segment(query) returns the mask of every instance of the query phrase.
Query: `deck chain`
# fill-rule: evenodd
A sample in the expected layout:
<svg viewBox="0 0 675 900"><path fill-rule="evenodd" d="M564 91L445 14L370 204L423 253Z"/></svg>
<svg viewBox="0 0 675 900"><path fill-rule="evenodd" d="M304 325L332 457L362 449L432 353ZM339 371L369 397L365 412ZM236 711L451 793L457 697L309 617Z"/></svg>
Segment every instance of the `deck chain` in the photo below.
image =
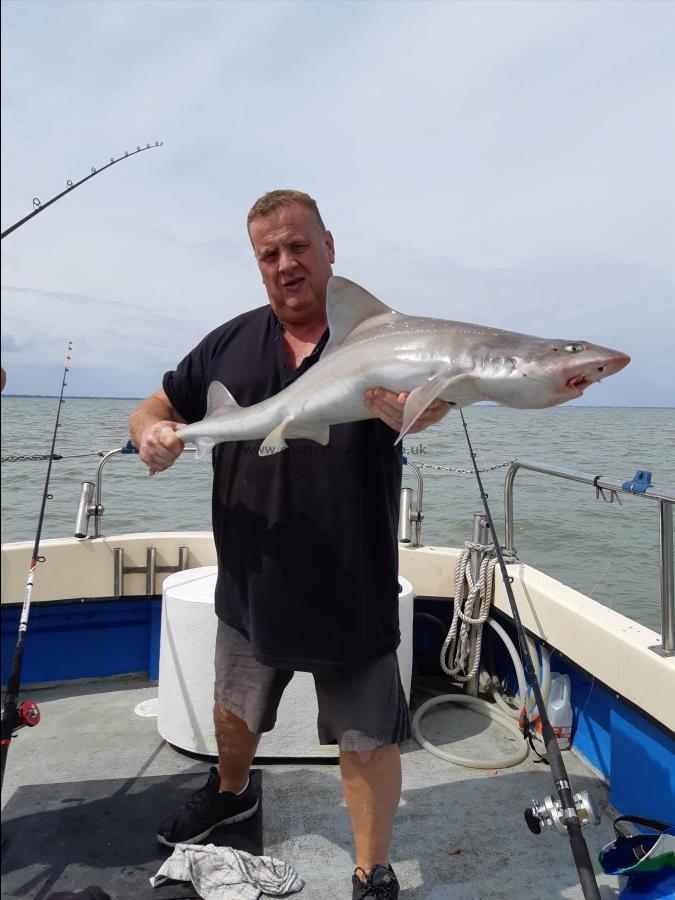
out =
<svg viewBox="0 0 675 900"><path fill-rule="evenodd" d="M416 466L420 468L426 468L439 471L446 471L458 474L471 475L475 474L475 469L465 469L448 466L426 463L415 463ZM506 462L483 468L478 469L479 473L489 472L510 466L515 460L511 460Z"/></svg>
<svg viewBox="0 0 675 900"><path fill-rule="evenodd" d="M105 451L98 451L82 454L77 454L70 456L66 456L58 454L13 455L0 457L0 462L4 463L9 462L15 462L55 460L80 458L94 456L101 456L105 455Z"/></svg>

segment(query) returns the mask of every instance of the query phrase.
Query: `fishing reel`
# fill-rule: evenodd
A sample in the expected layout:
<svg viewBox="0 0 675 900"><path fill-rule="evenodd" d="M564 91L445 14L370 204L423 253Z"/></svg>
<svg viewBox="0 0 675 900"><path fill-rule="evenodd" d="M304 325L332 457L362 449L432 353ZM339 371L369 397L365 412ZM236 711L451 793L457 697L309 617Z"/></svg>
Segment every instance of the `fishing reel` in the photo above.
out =
<svg viewBox="0 0 675 900"><path fill-rule="evenodd" d="M561 802L548 795L540 805L535 799L532 807L527 808L524 812L525 821L530 831L534 834L541 834L541 826L554 827L559 833L566 834L567 830L563 815ZM587 791L581 791L573 796L577 818L581 826L589 824L598 825L600 821L600 815L593 799Z"/></svg>
<svg viewBox="0 0 675 900"><path fill-rule="evenodd" d="M23 727L33 727L39 724L41 716L39 708L35 702L30 700L26 700L19 705L15 711L14 721L12 724L12 731L14 732Z"/></svg>

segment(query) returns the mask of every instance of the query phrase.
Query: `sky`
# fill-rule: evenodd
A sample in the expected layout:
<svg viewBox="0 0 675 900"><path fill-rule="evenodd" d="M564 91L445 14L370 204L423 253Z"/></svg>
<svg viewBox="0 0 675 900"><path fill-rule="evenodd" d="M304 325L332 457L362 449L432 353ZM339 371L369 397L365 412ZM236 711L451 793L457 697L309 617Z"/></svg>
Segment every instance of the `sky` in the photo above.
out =
<svg viewBox="0 0 675 900"><path fill-rule="evenodd" d="M634 360L625 371L590 389L580 403L596 405L674 406L675 394L675 4L668 2L424 2L340 2L117 0L78 2L11 0L2 4L2 230L66 187L137 145L163 143L104 171L2 240L2 358L9 393L59 393L65 343L74 342L68 391L73 395L142 397L160 388L162 378L211 328L267 301L245 229L247 211L261 193L291 186L314 196L337 243L335 273L351 278L401 312L474 322L546 337L593 341L629 353Z"/></svg>

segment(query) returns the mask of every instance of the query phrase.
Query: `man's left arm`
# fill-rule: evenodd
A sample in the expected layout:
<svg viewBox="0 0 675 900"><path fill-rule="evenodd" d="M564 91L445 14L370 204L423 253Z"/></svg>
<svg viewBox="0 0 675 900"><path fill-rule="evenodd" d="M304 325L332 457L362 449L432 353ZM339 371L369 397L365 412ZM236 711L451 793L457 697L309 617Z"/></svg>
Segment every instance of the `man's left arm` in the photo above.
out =
<svg viewBox="0 0 675 900"><path fill-rule="evenodd" d="M405 402L410 392L402 392L398 394L382 387L366 390L365 401L367 406L375 416L383 421L398 434L401 429ZM436 399L427 407L407 433L417 433L440 421L446 414L451 407L450 404L440 399Z"/></svg>

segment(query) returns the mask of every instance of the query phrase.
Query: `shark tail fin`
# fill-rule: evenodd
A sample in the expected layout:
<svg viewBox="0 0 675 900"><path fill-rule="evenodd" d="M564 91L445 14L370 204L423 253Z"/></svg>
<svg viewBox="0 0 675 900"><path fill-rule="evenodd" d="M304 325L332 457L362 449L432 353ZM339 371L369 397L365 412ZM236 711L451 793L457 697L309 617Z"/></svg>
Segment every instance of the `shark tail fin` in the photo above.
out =
<svg viewBox="0 0 675 900"><path fill-rule="evenodd" d="M227 388L220 381L212 381L209 386L207 396L207 408L205 418L207 419L215 415L224 413L237 411L241 408Z"/></svg>

